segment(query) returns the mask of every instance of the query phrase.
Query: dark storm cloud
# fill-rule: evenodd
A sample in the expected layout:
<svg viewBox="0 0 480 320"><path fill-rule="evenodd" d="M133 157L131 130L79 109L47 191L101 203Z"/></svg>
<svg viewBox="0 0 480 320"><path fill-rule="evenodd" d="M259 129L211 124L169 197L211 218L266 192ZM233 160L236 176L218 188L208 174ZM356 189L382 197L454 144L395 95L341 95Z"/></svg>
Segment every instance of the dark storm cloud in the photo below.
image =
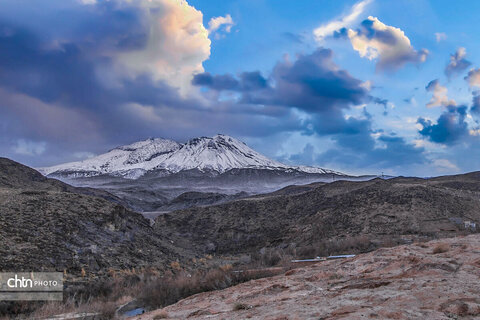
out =
<svg viewBox="0 0 480 320"><path fill-rule="evenodd" d="M450 55L450 61L447 65L445 69L445 73L449 78L455 75L459 74L468 68L471 64L471 62L465 59L466 53L466 52L465 48L459 48L455 53L455 54Z"/></svg>
<svg viewBox="0 0 480 320"><path fill-rule="evenodd" d="M373 116L364 109L363 118L353 117L345 117L345 111L349 110L351 106L371 102L384 106L388 105L388 100L371 96L361 81L353 77L346 71L339 68L332 60L332 51L328 49L319 49L310 55L301 55L293 62L287 61L277 63L267 81L260 81L261 85L254 86L248 91L244 90L244 79L240 76L235 87L231 86L226 90L224 85L215 84L215 77L208 74L201 75L202 81L197 80L193 83L218 91L233 90L241 94L240 103L251 105L273 106L298 109L308 114L308 119L304 121L304 127L299 131L306 135L316 134L320 136L330 137L335 143L335 147L319 155L314 153L313 146L307 144L302 152L293 155L283 160L310 165L342 165L360 167L384 167L425 162L424 150L406 142L402 137L389 136L372 129ZM372 136L377 133L381 136L377 139ZM379 142L383 147L376 147Z"/></svg>
<svg viewBox="0 0 480 320"><path fill-rule="evenodd" d="M239 75L239 79L237 79L233 76L229 74L223 75L212 75L208 72L197 74L193 77L192 84L196 86L208 87L209 88L218 91L247 91L258 90L267 88L268 84L266 79L260 74L257 70L256 72L244 72Z"/></svg>
<svg viewBox="0 0 480 320"><path fill-rule="evenodd" d="M387 99L377 98L379 97L374 97L372 96L371 98L372 102L376 103L377 104L382 105L386 108L389 101Z"/></svg>
<svg viewBox="0 0 480 320"><path fill-rule="evenodd" d="M166 105L184 108L194 105L193 101L180 98L176 90L161 82L153 81L149 75L141 75L135 78L117 78L114 86L105 85L99 78L96 67L100 64L104 67L110 67L111 61L107 58L98 58L92 62L89 56L90 52L87 52L75 43L64 43L60 47L51 49L44 49L44 44L32 33L22 29L13 29L12 33L0 36L0 86L7 88L12 92L18 92L38 99L45 103L52 103L69 108L95 112L96 116L104 117L106 126L115 126L117 108L120 104L131 103L136 103L144 105Z"/></svg>
<svg viewBox="0 0 480 320"><path fill-rule="evenodd" d="M417 123L421 124L423 128L419 133L433 142L443 144L452 144L456 142L466 135L468 135L468 125L465 121L467 113L467 106L448 106L446 111L438 118L437 123L433 123L432 121L422 118L418 118Z"/></svg>
<svg viewBox="0 0 480 320"><path fill-rule="evenodd" d="M346 167L385 169L397 168L408 165L421 164L428 162L424 154L424 148L416 148L413 144L406 142L404 138L391 135L381 134L377 140L382 146L377 148L375 145L375 140L361 132L353 136L339 135L336 139L338 146L327 151L319 155L316 162L323 165L342 165Z"/></svg>
<svg viewBox="0 0 480 320"><path fill-rule="evenodd" d="M366 101L368 95L367 89L362 85L362 81L352 77L346 70L340 69L332 60L333 52L329 49L319 49L309 55L301 55L293 64L289 62L281 62L276 65L271 76L275 84L275 88L270 91L268 96L259 95L255 97L251 96L252 101L283 105L297 108L304 111L321 114L332 113L338 113L343 109L347 109L352 105L360 104Z"/></svg>
<svg viewBox="0 0 480 320"><path fill-rule="evenodd" d="M260 72L256 71L254 72L245 72L241 73L240 77L243 90L246 91L254 90L258 90L267 88L268 84L267 79L266 79L262 76Z"/></svg>
<svg viewBox="0 0 480 320"><path fill-rule="evenodd" d="M336 31L334 31L333 36L334 38L339 39L348 39L348 29L344 27Z"/></svg>
<svg viewBox="0 0 480 320"><path fill-rule="evenodd" d="M223 90L236 90L240 88L240 82L231 75L217 75L213 76L208 72L195 75L192 81L192 85L208 87L212 89L220 91Z"/></svg>
<svg viewBox="0 0 480 320"><path fill-rule="evenodd" d="M311 114L314 131L320 134L331 134L350 130L350 123L344 119L343 111L349 109L351 105L356 105L366 102L370 99L368 92L361 80L354 78L345 70L340 69L332 60L332 51L328 49L319 49L309 55L301 55L293 62L278 62L268 80L262 77L258 72L242 73L238 80L229 75L221 76L215 76L205 73L195 76L193 84L210 88L217 91L232 90L242 92L241 102L245 104L282 106L288 108L294 108Z"/></svg>
<svg viewBox="0 0 480 320"><path fill-rule="evenodd" d="M470 112L473 114L480 116L480 91L475 91L473 97L472 108L471 106Z"/></svg>
<svg viewBox="0 0 480 320"><path fill-rule="evenodd" d="M133 77L124 75L113 59L111 55L145 47L148 26L136 8L125 5L118 7L112 2L99 2L98 6L75 6L75 15L66 9L63 15L51 15L51 22L46 17L40 21L12 21L17 19L6 19L4 12L0 13L0 137L0 150L3 155L16 156L13 152L17 139L29 146L46 146L47 153L63 151L63 155L40 158L48 162L35 162L32 157L27 163L42 165L71 160L71 154L78 151L101 152L113 146L153 136L164 136L182 140L193 136L213 134L221 132L237 135L267 136L276 132L302 130L302 122L288 110L271 107L258 108L250 105L219 103L208 105L208 101L180 96L178 90L161 81L155 81L150 74L139 74ZM240 74L240 85L236 79L231 84L227 84L229 77L216 77L214 82L223 88L239 85L239 89L247 91L265 88L268 82L257 72Z"/></svg>

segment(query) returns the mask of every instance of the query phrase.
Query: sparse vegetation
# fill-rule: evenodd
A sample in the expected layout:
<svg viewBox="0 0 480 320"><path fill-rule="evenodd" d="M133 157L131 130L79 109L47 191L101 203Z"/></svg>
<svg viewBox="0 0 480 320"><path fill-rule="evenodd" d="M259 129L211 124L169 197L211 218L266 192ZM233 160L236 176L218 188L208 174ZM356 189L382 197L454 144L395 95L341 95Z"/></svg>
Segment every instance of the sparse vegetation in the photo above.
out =
<svg viewBox="0 0 480 320"><path fill-rule="evenodd" d="M246 310L250 308L250 306L246 304L242 303L235 303L234 307L233 305L233 310L236 311L242 310Z"/></svg>
<svg viewBox="0 0 480 320"><path fill-rule="evenodd" d="M170 267L171 265L171 268L178 271L181 270L181 266L179 262L177 261L173 261L175 262L171 262Z"/></svg>
<svg viewBox="0 0 480 320"><path fill-rule="evenodd" d="M156 320L165 319L169 317L168 313L165 311L163 311L153 317L154 320Z"/></svg>
<svg viewBox="0 0 480 320"><path fill-rule="evenodd" d="M244 282L255 279L272 276L283 272L283 270L270 270L266 269L260 270L233 271L231 266L222 266L221 268L205 271L199 271L193 274L182 272L176 275L166 278L159 278L153 279L143 287L138 298L146 306L150 308L160 308L174 303L179 300L198 293L222 289Z"/></svg>
<svg viewBox="0 0 480 320"><path fill-rule="evenodd" d="M83 312L98 313L97 319L115 319L117 307L136 297L143 307L151 310L167 306L193 294L221 289L254 279L272 276L283 272L283 270L247 270L240 272L235 272L231 264L226 264L214 269L197 271L193 273L189 273L183 270L174 270L178 273L167 272L162 274L149 269L136 271L132 269L115 271L110 269L110 277L92 282L77 288L73 291L68 289L65 293L65 300L61 302L40 303L36 302L0 302L0 316L26 315L32 318L41 318L59 314L73 312L78 313ZM159 319L169 317L166 313L164 317Z"/></svg>
<svg viewBox="0 0 480 320"><path fill-rule="evenodd" d="M438 243L434 248L432 252L434 254L444 253L449 251L450 250L450 246L446 243Z"/></svg>

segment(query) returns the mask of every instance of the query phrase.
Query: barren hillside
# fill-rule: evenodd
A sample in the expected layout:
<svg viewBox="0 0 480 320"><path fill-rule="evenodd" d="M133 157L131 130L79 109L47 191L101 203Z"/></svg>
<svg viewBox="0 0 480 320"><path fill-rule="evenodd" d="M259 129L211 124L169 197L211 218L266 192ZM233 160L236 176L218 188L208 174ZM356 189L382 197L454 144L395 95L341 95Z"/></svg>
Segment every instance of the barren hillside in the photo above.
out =
<svg viewBox="0 0 480 320"><path fill-rule="evenodd" d="M438 319L478 319L480 315L479 281L480 271L480 235L469 236L381 249L349 259L321 262L314 265L288 271L284 275L256 280L219 291L198 294L167 307L134 318L140 320L159 319L277 319Z"/></svg>

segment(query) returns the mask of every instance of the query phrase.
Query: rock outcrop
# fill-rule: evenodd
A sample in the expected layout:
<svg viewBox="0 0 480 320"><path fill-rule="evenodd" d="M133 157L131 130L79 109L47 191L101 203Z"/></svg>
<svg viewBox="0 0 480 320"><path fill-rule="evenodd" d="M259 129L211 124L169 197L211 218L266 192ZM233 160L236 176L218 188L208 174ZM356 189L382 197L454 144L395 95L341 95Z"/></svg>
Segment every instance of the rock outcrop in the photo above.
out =
<svg viewBox="0 0 480 320"><path fill-rule="evenodd" d="M141 320L166 318L173 319L353 319L478 319L480 315L479 279L480 275L480 235L453 238L382 249L350 259L321 262L311 266L290 270L280 276L255 280L220 291L197 294L168 307L139 316L134 319Z"/></svg>

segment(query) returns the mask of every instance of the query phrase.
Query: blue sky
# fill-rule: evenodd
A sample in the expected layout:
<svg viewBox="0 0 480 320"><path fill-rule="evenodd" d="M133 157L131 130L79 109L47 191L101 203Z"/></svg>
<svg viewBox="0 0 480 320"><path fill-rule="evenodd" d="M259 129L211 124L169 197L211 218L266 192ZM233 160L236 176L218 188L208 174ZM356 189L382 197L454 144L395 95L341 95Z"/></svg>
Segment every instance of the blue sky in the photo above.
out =
<svg viewBox="0 0 480 320"><path fill-rule="evenodd" d="M200 0L53 0L41 3L33 0L5 0L0 3L0 154L32 166L44 166L87 158L116 146L151 137L163 137L183 141L196 136L209 136L219 133L232 135L270 157L289 163L321 166L355 174L384 173L425 176L458 173L479 170L480 148L480 37L477 31L480 2L374 0L350 1L304 0L300 1L264 0L210 1Z"/></svg>

